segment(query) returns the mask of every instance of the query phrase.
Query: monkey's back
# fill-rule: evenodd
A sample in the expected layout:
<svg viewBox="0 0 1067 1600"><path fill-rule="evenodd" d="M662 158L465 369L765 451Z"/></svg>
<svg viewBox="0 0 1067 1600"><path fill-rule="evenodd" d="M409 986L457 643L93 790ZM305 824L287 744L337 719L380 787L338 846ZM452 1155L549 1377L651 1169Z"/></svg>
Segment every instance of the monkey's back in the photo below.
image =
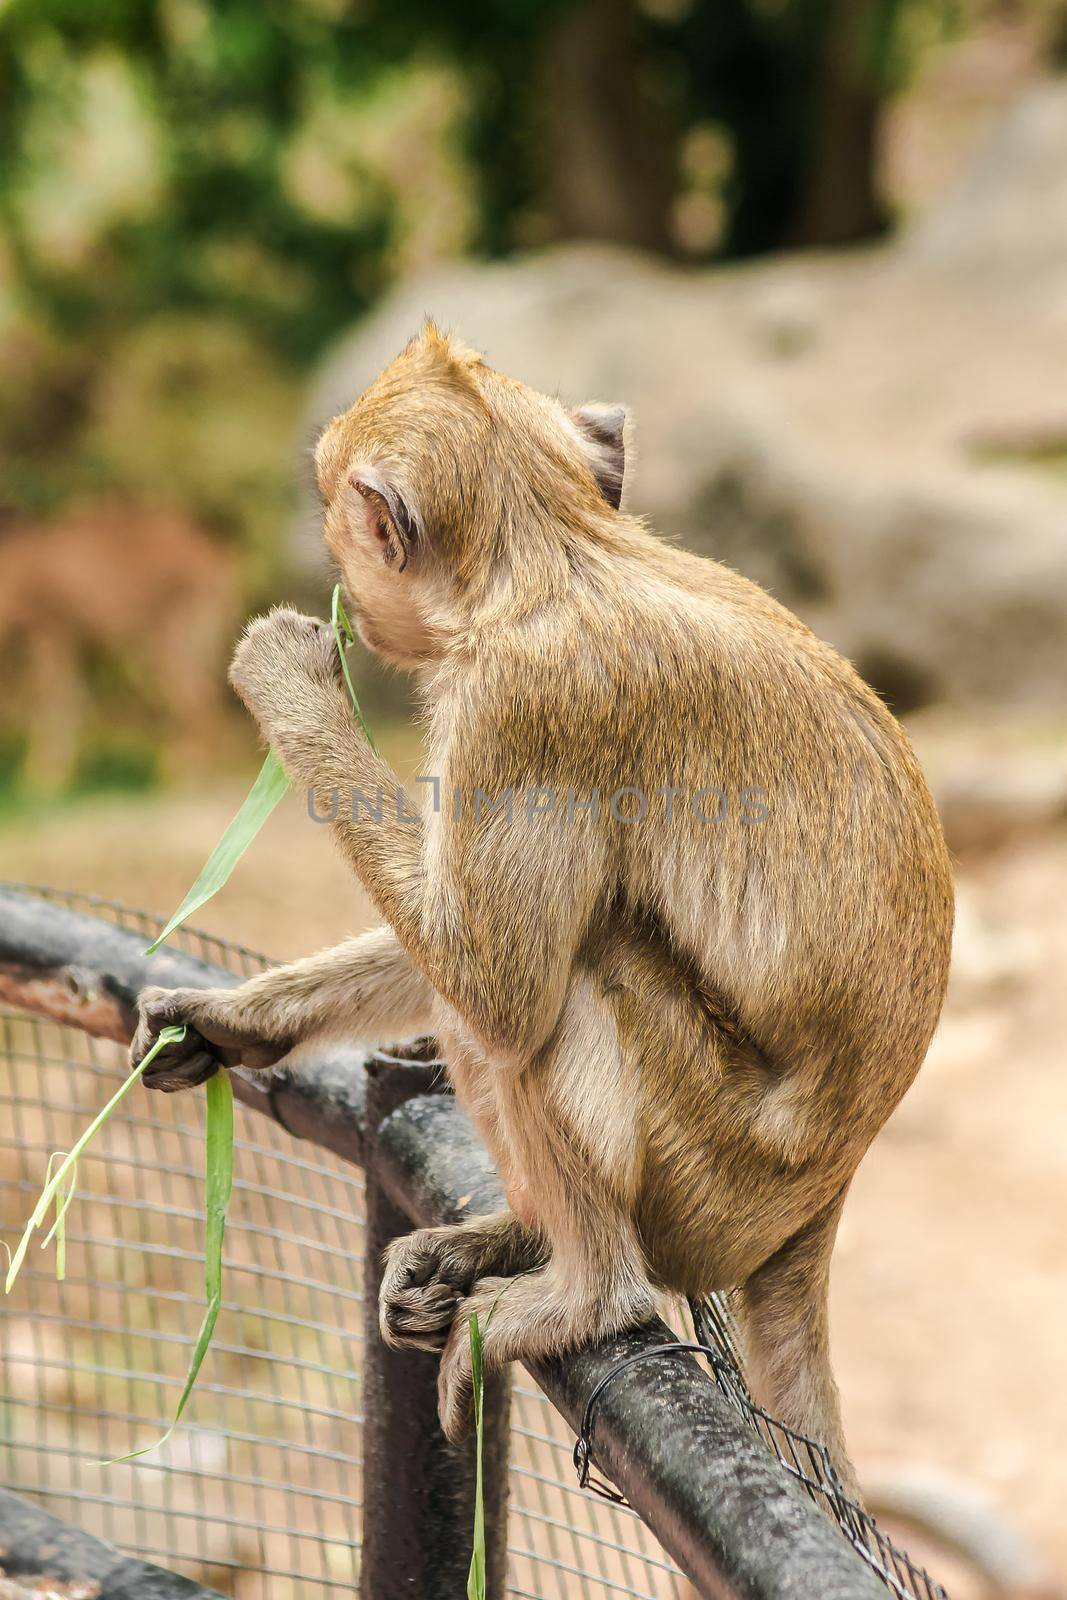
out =
<svg viewBox="0 0 1067 1600"><path fill-rule="evenodd" d="M846 661L755 585L720 566L667 547L633 524L610 550L578 556L569 588L506 629L490 628L464 646L468 708L466 738L497 783L545 786L560 808L573 793L589 850L604 862L603 893L586 933L578 969L614 1013L623 1081L638 1086L618 1117L636 1119L643 1164L638 1211L651 1260L666 1282L692 1292L741 1279L840 1190L921 1064L939 1013L948 969L952 916L951 872L935 808L902 728ZM595 826L586 807L594 791L600 800Z"/></svg>
<svg viewBox="0 0 1067 1600"><path fill-rule="evenodd" d="M952 918L951 870L933 803L904 731L847 662L756 586L712 562L688 556L648 539L622 587L579 590L571 615L525 678L528 710L544 668L569 686L568 711L540 718L538 779L554 787L581 777L599 791L613 870L601 925L591 935L590 964L615 1000L622 1048L637 1059L648 1142L644 1210L672 1256L692 1270L694 1230L706 1239L714 1228L714 1189L734 1216L730 1247L753 1258L844 1183L921 1064L940 1011L948 969ZM735 1225L739 1195L746 1195L753 1233ZM716 1262L713 1277L732 1282L740 1261Z"/></svg>
<svg viewBox="0 0 1067 1600"><path fill-rule="evenodd" d="M947 976L952 922L951 869L935 807L906 735L889 711L846 661L755 585L714 563L670 552L663 574L672 599L662 606L646 592L631 636L636 657L652 652L666 669L652 674L649 718L662 726L650 761L677 767L676 784L691 795L707 784L726 794L721 820L705 822L691 803L664 834L631 829L628 868L678 944L692 951L735 1006L737 1017L776 1071L817 1088L855 1116L864 1087L879 1122L917 1069L937 1021ZM744 801L760 790L760 813Z"/></svg>

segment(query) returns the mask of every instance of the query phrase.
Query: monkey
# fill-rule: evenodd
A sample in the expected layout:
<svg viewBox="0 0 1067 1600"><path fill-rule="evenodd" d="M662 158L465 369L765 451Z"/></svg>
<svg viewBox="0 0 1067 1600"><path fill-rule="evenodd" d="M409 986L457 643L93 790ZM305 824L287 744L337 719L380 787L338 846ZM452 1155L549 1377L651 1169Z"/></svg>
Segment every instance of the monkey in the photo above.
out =
<svg viewBox="0 0 1067 1600"><path fill-rule="evenodd" d="M847 1490L858 1494L828 1350L828 1261L845 1197L859 1160L919 1069L938 1018L947 979L953 908L950 865L934 805L903 729L849 663L762 589L726 567L666 543L622 507L627 421L622 407L566 407L495 370L475 351L429 322L358 399L326 427L315 450L326 541L362 644L416 677L427 718L427 752L443 798L411 816L341 804L330 824L341 852L382 915L382 927L228 990L143 990L131 1056L138 1062L161 1025L183 1021L189 1030L145 1071L146 1083L171 1092L236 1062L264 1070L328 1034L384 1041L431 1031L440 1042L453 1088L497 1164L509 1204L497 1214L415 1232L388 1248L380 1299L381 1334L390 1345L438 1350L440 1423L450 1441L464 1436L472 1402L468 1314L479 1314L486 1368L558 1355L646 1320L667 1295L735 1291L754 1394L777 1418L826 1445ZM283 607L252 621L233 654L230 681L295 782L329 815L331 796L394 794L398 779L355 724L329 627ZM759 806L719 806L711 796L746 792Z"/></svg>

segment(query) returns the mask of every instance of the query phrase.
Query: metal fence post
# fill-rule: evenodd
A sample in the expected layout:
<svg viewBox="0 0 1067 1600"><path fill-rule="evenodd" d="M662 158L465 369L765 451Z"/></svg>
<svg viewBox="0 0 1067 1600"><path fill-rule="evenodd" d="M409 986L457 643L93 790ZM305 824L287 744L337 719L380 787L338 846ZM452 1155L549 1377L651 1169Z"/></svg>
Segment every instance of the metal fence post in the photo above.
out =
<svg viewBox="0 0 1067 1600"><path fill-rule="evenodd" d="M457 1448L446 1443L437 1416L437 1357L426 1352L389 1350L379 1338L377 1306L382 1252L393 1238L411 1231L413 1224L385 1194L375 1175L374 1144L376 1128L403 1101L431 1087L427 1068L371 1061L367 1065L367 1111L364 1402L364 1471L361 1600L457 1600L466 1594L474 1522L475 1458L473 1438ZM484 1397L484 1487L488 1600L504 1600L506 1576L506 1518L508 1482L509 1381L506 1374L487 1378Z"/></svg>

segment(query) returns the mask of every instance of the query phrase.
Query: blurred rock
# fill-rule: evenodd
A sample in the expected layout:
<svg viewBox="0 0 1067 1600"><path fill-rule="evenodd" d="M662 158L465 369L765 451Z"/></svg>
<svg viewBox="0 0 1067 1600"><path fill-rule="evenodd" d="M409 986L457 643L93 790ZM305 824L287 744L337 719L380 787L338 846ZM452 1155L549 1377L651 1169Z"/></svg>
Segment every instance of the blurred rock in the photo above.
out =
<svg viewBox="0 0 1067 1600"><path fill-rule="evenodd" d="M1026 769L961 771L935 791L938 807L950 851L959 855L981 852L998 847L1053 824L1067 820L1067 762L1062 757L1054 762L1035 761Z"/></svg>
<svg viewBox="0 0 1067 1600"><path fill-rule="evenodd" d="M994 920L983 914L978 901L960 885L957 890L950 983L951 998L962 1008L985 1007L997 997L1020 987L1037 970L1041 955L1041 938L1030 930L1004 918ZM990 1029L1004 1021L1001 1012L990 1012L983 1017Z"/></svg>
<svg viewBox="0 0 1067 1600"><path fill-rule="evenodd" d="M429 315L461 332L501 369L570 400L623 400L633 412L635 444L629 467L628 504L661 530L754 576L845 651L899 710L938 700L1062 703L1067 655L1067 471L1067 399L1067 272L1067 189L1067 83L1041 85L1023 98L939 212L891 245L834 256L796 256L697 273L603 247L573 246L505 263L448 265L402 286L334 351L315 386L307 435L351 401ZM296 541L297 566L321 584L318 507L308 492Z"/></svg>
<svg viewBox="0 0 1067 1600"><path fill-rule="evenodd" d="M947 201L915 229L908 246L913 260L923 265L988 275L999 284L1005 277L1054 278L1060 293L1067 293L1063 275L1067 256L1067 205L1064 170L1067 153L1067 92L1062 81L1053 80L1029 88L995 126L981 145L964 180Z"/></svg>

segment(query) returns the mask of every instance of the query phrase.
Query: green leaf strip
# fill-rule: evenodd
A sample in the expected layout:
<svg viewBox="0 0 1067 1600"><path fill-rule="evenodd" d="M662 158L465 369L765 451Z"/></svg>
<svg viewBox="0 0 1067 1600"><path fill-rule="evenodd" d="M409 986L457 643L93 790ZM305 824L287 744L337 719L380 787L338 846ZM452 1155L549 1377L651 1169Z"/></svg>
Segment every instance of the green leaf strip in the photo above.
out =
<svg viewBox="0 0 1067 1600"><path fill-rule="evenodd" d="M151 954L196 910L217 893L225 884L237 863L288 789L289 780L277 755L270 750L248 795L226 830L179 907L166 926L144 953Z"/></svg>
<svg viewBox="0 0 1067 1600"><path fill-rule="evenodd" d="M352 704L363 731L372 749L377 753L377 747L363 714L355 691L347 660L347 646L354 642L355 634L344 608L341 596L341 587L339 583L333 589L331 604L331 620L336 644L345 681Z"/></svg>
<svg viewBox="0 0 1067 1600"><path fill-rule="evenodd" d="M50 1207L70 1174L74 1172L78 1159L92 1139L133 1085L166 1044L180 1042L185 1037L185 1025L163 1028L152 1047L82 1134L71 1150L49 1175L10 1263L5 1281L5 1293L9 1293L19 1273L33 1232L42 1225Z"/></svg>
<svg viewBox="0 0 1067 1600"><path fill-rule="evenodd" d="M222 1257L226 1216L232 1188L233 1172L233 1096L228 1074L219 1070L206 1084L206 1123L205 1266L204 1271L206 1307L186 1377L172 1422L163 1435L152 1444L100 1464L109 1465L134 1460L165 1444L180 1421L211 1342L221 1303L222 1289Z"/></svg>
<svg viewBox="0 0 1067 1600"><path fill-rule="evenodd" d="M484 1391L483 1345L476 1312L471 1312L469 1319L469 1327L476 1439L475 1507L472 1554L467 1585L467 1600L486 1600L486 1567L483 1467Z"/></svg>
<svg viewBox="0 0 1067 1600"><path fill-rule="evenodd" d="M77 1169L76 1164L68 1170L65 1186L61 1184L55 1195L55 1216L52 1226L40 1245L43 1250L55 1239L56 1247L56 1281L63 1281L65 1277L66 1254L65 1217L76 1191ZM54 1152L50 1155L46 1175L46 1187L51 1179L55 1162L64 1158L65 1152Z"/></svg>

